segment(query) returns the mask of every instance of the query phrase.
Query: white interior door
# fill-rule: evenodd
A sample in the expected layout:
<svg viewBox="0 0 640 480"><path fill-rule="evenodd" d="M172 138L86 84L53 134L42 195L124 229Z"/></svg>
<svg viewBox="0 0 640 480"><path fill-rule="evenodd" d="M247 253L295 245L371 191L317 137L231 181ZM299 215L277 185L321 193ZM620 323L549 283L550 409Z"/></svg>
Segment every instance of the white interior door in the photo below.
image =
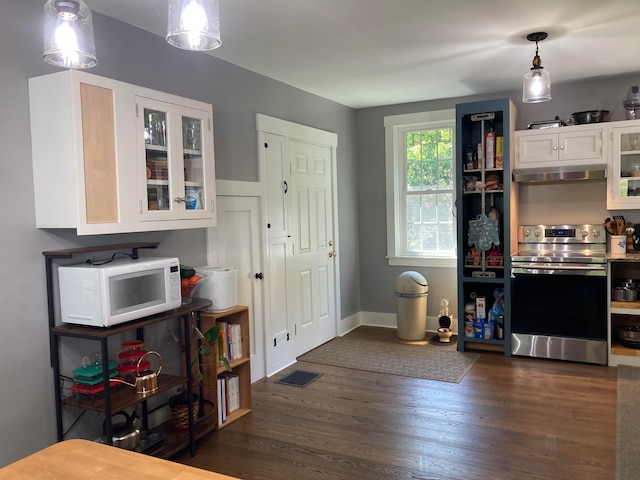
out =
<svg viewBox="0 0 640 480"><path fill-rule="evenodd" d="M335 294L335 271L334 266L335 256L333 231L332 180L332 149L327 146L312 144L295 140L289 140L289 156L291 164L291 214L293 234L293 245L287 285L290 317L294 320L296 339L296 355L300 355L336 337Z"/></svg>
<svg viewBox="0 0 640 480"><path fill-rule="evenodd" d="M272 375L296 361L296 356L314 348L336 336L339 307L339 263L335 255L335 247L338 234L335 207L337 135L333 133L258 114L257 121L261 182L265 190L266 263L265 290L267 376Z"/></svg>
<svg viewBox="0 0 640 480"><path fill-rule="evenodd" d="M251 356L251 381L254 382L266 376L265 357L264 318L261 224L261 198L254 196L219 196L217 200L218 204L218 227L208 229L208 264L214 266L237 267L238 293L238 304L249 306L249 317Z"/></svg>

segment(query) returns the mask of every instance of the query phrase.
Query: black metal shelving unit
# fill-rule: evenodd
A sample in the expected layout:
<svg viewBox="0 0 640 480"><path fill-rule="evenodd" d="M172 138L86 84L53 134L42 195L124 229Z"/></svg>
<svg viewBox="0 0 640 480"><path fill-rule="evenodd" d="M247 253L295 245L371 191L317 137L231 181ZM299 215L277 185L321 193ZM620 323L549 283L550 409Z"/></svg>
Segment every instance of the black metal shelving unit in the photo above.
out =
<svg viewBox="0 0 640 480"><path fill-rule="evenodd" d="M63 441L65 433L63 423L62 410L64 405L72 405L82 409L103 412L105 416L105 440L108 444L112 436L111 415L119 410L140 404L142 404L143 430L148 428L147 417L148 411L146 398L130 389L111 392L109 373L109 360L108 339L112 336L135 330L137 339L143 340L145 327L164 321L180 317L182 323L185 366L191 365L190 323L193 316L195 322L199 321L199 314L213 303L207 299L194 298L191 303L174 309L137 320L110 327L95 327L67 324L56 325L55 294L53 275L55 261L61 259L70 259L76 255L84 255L96 252L131 250L133 259L138 257L138 249L155 249L159 245L155 241L146 243L132 243L42 252L45 257L50 341L50 356L54 377L57 436L58 441ZM103 361L103 376L104 388L102 396L99 400L79 400L68 397L63 397L60 366L60 341L63 336L91 340L99 342ZM161 456L168 456L189 445L191 456L195 455L195 438L215 428L212 422L209 430L194 426L193 410L188 408L188 432L176 432L174 442L168 442L169 448L163 449ZM178 376L162 374L158 377L158 393L163 392L185 384L188 398L192 398L193 386L192 375L188 368L184 376Z"/></svg>

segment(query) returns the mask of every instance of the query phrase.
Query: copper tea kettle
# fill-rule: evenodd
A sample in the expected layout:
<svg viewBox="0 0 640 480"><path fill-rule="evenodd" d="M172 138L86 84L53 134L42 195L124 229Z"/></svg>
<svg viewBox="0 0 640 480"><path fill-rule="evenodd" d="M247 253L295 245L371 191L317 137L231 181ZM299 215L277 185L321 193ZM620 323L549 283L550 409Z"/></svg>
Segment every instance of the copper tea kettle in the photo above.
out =
<svg viewBox="0 0 640 480"><path fill-rule="evenodd" d="M136 393L145 397L154 393L158 390L158 377L162 368L162 359L158 352L150 350L143 355L138 359L136 371L135 382L131 383L121 379L110 379L113 381L125 384L135 388ZM159 363L158 369L155 373L149 370L140 371L140 364L145 357L150 354L157 355Z"/></svg>

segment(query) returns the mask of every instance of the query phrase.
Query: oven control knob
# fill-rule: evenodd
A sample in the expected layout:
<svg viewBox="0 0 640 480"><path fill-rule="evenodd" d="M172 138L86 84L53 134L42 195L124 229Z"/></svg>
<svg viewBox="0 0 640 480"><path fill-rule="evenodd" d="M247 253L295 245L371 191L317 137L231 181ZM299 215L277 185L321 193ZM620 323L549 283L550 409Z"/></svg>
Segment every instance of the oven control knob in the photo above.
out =
<svg viewBox="0 0 640 480"><path fill-rule="evenodd" d="M600 231L598 230L593 230L592 232L592 236L595 237L599 237L600 235Z"/></svg>
<svg viewBox="0 0 640 480"><path fill-rule="evenodd" d="M582 230L584 231L581 231L581 234L582 238L586 238L589 234L590 233L586 230Z"/></svg>
<svg viewBox="0 0 640 480"><path fill-rule="evenodd" d="M525 238L530 236L531 234L530 230L527 228L528 229L524 229L524 236Z"/></svg>
<svg viewBox="0 0 640 480"><path fill-rule="evenodd" d="M535 230L534 233L535 237L540 237L541 235L541 234L540 230Z"/></svg>

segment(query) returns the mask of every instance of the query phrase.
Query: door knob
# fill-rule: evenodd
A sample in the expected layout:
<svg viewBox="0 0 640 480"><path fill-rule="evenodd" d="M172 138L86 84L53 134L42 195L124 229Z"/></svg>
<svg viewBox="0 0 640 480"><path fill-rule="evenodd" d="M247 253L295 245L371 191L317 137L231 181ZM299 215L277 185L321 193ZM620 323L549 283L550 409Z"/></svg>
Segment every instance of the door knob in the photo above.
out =
<svg viewBox="0 0 640 480"><path fill-rule="evenodd" d="M263 273L261 272L255 274L255 278L258 279L262 280L264 277Z"/></svg>
<svg viewBox="0 0 640 480"><path fill-rule="evenodd" d="M330 251L332 252L329 252L329 257L334 257L338 254L334 251Z"/></svg>

